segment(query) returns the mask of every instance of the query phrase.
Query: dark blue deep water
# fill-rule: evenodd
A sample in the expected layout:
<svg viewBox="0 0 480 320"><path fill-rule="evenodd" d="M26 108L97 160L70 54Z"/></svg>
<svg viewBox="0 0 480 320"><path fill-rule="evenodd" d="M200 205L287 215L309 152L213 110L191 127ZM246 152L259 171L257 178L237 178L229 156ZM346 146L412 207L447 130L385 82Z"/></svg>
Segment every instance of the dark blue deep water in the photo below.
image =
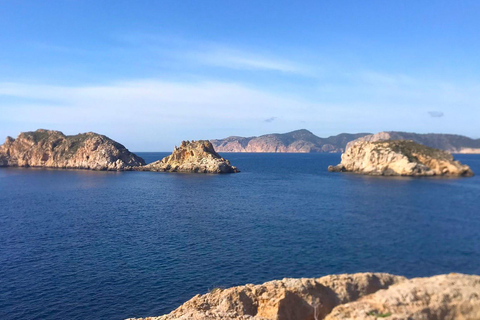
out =
<svg viewBox="0 0 480 320"><path fill-rule="evenodd" d="M168 312L197 293L204 293L213 288L260 282L287 277L319 277L327 274L371 271L395 273L411 277L453 272L480 274L480 177L453 179L429 178L388 178L329 173L326 166L339 163L340 155L318 154L225 154L243 173L228 175L198 175L139 172L103 172L0 168L0 319L108 319L160 315ZM480 174L480 155L457 155L459 159ZM149 162L166 154L141 154Z"/></svg>

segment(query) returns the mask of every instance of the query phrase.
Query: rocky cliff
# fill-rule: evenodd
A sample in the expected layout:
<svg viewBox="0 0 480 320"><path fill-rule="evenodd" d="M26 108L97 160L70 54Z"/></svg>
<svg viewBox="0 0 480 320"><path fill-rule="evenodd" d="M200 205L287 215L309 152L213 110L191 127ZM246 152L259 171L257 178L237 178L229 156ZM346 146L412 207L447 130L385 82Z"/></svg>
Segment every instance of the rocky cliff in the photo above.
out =
<svg viewBox="0 0 480 320"><path fill-rule="evenodd" d="M37 167L82 169L103 170L130 170L134 167L146 164L143 159L130 152L122 145L103 135L100 135L92 132L69 136L64 135L62 132L58 131L38 129L37 131L20 133L16 139L7 136L4 144L0 146L0 166Z"/></svg>
<svg viewBox="0 0 480 320"><path fill-rule="evenodd" d="M370 175L407 176L473 176L473 173L467 165L463 165L459 162L454 160L453 156L448 152L424 146L409 140L370 141L357 141L346 150L341 157L341 163L336 166L329 166L327 170L335 172L351 172Z"/></svg>
<svg viewBox="0 0 480 320"><path fill-rule="evenodd" d="M369 133L349 134L341 134L327 138L320 138L309 131L303 129L283 134L269 134L256 137L238 137L234 136L224 139L210 141L218 152L258 152L265 153L269 152L290 153L332 153L343 152L348 142L368 134Z"/></svg>
<svg viewBox="0 0 480 320"><path fill-rule="evenodd" d="M169 314L158 317L144 318L150 320L243 320L248 319L273 320L368 319L372 320L382 318L393 319L429 320L480 319L480 276L456 274L441 275L428 278L415 278L409 280L401 276L379 273L362 273L350 275L332 275L319 278L286 279L267 282L260 285L248 285L224 289L215 289L205 295L197 295Z"/></svg>
<svg viewBox="0 0 480 320"><path fill-rule="evenodd" d="M237 168L231 165L229 161L221 157L215 150L211 143L205 140L200 140L198 141L182 141L180 147L175 147L175 148L172 154L158 161L149 164L145 166L135 168L135 170L142 171L178 172L203 173L235 173L240 171Z"/></svg>
<svg viewBox="0 0 480 320"><path fill-rule="evenodd" d="M348 143L346 147L347 149L357 141L371 141L398 140L411 140L429 147L443 150L452 153L480 153L480 139L472 139L461 135L443 134L421 134L405 132L380 132L376 134L364 136Z"/></svg>

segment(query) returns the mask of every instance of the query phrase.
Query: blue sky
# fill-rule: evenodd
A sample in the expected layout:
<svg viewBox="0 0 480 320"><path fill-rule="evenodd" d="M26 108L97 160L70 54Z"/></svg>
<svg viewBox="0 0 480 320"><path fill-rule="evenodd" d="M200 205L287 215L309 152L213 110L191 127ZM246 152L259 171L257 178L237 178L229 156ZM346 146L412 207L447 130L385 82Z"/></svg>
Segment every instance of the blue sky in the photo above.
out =
<svg viewBox="0 0 480 320"><path fill-rule="evenodd" d="M67 134L91 131L106 134L135 151L168 151L185 139L211 139L235 135L248 136L306 128L320 136L334 135L343 132L373 132L392 130L462 134L479 139L480 99L480 1L172 1L4 1L0 1L0 137L15 136L20 132L43 128L60 130Z"/></svg>

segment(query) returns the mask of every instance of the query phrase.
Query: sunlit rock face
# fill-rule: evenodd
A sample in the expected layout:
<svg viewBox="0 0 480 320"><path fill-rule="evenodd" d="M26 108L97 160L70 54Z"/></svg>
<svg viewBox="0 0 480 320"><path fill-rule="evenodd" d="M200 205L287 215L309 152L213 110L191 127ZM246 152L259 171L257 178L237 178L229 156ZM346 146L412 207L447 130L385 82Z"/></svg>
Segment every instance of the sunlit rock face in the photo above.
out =
<svg viewBox="0 0 480 320"><path fill-rule="evenodd" d="M440 150L432 148L407 140L391 140L387 141L358 141L349 145L346 151L342 155L340 164L336 166L329 166L328 170L334 172L351 172L369 175L398 176L473 176L473 173L469 166L462 164L454 159L450 153Z"/></svg>
<svg viewBox="0 0 480 320"><path fill-rule="evenodd" d="M68 136L59 131L39 129L33 132L23 132L15 139L7 137L4 144L0 148L0 166L37 167L75 169L108 170L115 171L130 170L134 167L146 164L143 159L128 151L124 146L105 136L91 132L76 135Z"/></svg>
<svg viewBox="0 0 480 320"><path fill-rule="evenodd" d="M243 320L247 319L264 320L314 320L327 319L331 320L350 319L398 319L427 320L480 319L480 276L456 274L440 275L427 278L406 279L405 277L381 273L359 273L356 274L331 275L319 278L309 278L276 280L257 285L250 284L226 289L214 289L205 295L197 295L166 316L144 318L144 320Z"/></svg>
<svg viewBox="0 0 480 320"><path fill-rule="evenodd" d="M162 159L144 166L135 168L135 170L142 171L178 172L191 173L235 173L240 171L236 167L231 165L229 161L221 157L215 150L210 142L205 140L201 140L197 141L182 141L180 147L175 147L175 148L172 154Z"/></svg>

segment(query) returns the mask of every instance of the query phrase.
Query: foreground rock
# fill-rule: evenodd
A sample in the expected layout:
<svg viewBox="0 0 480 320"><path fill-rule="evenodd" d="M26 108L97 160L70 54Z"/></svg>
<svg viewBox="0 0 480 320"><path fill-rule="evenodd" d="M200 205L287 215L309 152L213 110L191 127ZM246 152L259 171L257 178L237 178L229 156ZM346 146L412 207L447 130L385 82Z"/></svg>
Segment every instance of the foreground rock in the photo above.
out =
<svg viewBox="0 0 480 320"><path fill-rule="evenodd" d="M427 147L412 141L404 140L377 141L373 142L365 141L358 141L351 145L342 155L340 164L336 166L329 166L328 170L334 172L351 172L370 175L401 176L474 176L468 165L463 165L459 162L454 160L452 155L444 151Z"/></svg>
<svg viewBox="0 0 480 320"><path fill-rule="evenodd" d="M203 295L197 295L169 314L158 317L145 318L145 320L225 320L229 319L236 320L244 319L271 320L370 319L384 318L393 319L431 320L444 319L480 319L480 276L456 274L443 275L426 278L416 278L408 280L404 277L380 273L360 273L351 275L331 275L320 278L300 279L287 279L267 282L261 285L246 285L223 290L217 289Z"/></svg>
<svg viewBox="0 0 480 320"><path fill-rule="evenodd" d="M234 166L232 166L228 160L222 158L214 149L211 143L205 140L200 140L198 141L182 141L180 147L176 147L171 155L166 157L161 160L151 163L145 166L135 168L135 170L142 171L177 172L198 173L235 173L240 171Z"/></svg>
<svg viewBox="0 0 480 320"><path fill-rule="evenodd" d="M338 306L325 318L329 320L352 319L375 319L379 318L420 320L439 319L445 320L452 319L480 319L480 277L460 274L438 275L430 278L418 278L405 281L389 287L388 290L382 290L357 301Z"/></svg>
<svg viewBox="0 0 480 320"><path fill-rule="evenodd" d="M22 133L15 139L7 137L4 144L0 148L0 166L29 167L65 168L74 169L111 170L130 170L134 167L146 164L143 159L130 152L122 145L103 135L100 135L92 132L69 136L64 135L62 132L58 131L40 129L33 132L26 132Z"/></svg>

